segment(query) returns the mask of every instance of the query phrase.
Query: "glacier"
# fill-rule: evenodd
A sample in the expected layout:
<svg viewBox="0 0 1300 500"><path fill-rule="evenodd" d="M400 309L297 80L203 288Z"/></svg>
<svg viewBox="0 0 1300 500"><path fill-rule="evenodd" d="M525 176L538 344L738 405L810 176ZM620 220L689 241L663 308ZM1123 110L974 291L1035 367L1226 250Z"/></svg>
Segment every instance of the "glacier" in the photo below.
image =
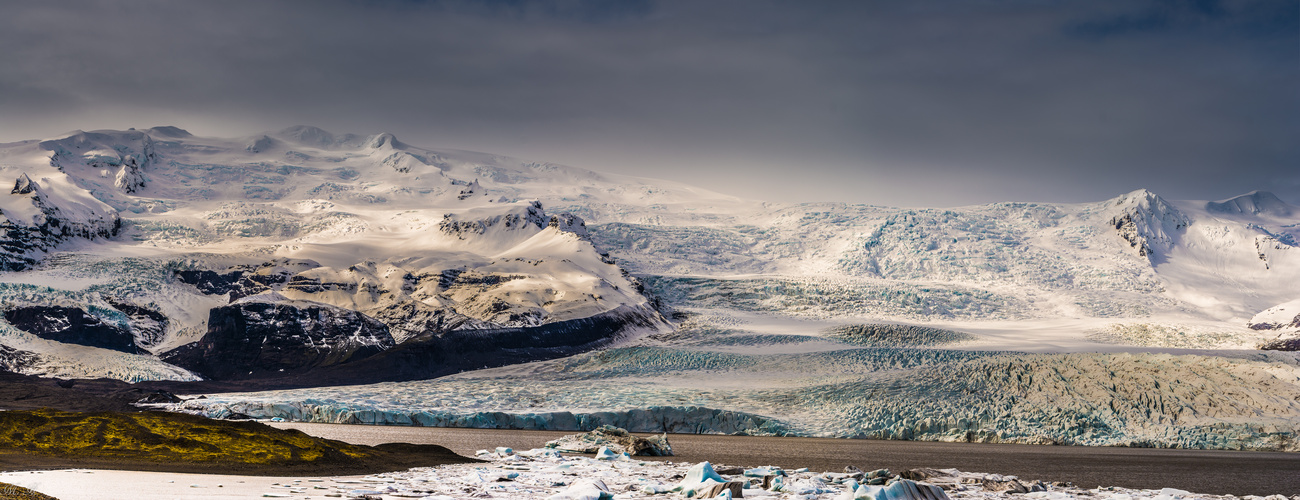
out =
<svg viewBox="0 0 1300 500"><path fill-rule="evenodd" d="M674 182L622 176L484 153L416 147L389 134L353 135L302 126L233 138L196 137L176 127L82 132L0 145L0 177L15 184L0 200L4 231L0 231L0 367L33 375L170 381L276 379L287 385L350 385L210 395L171 408L210 415L356 423L585 430L608 424L639 431L1296 451L1300 413L1293 322L1300 268L1300 211L1265 191L1215 201L1169 200L1143 188L1092 203L1002 203L952 208L902 208L836 203L773 203L733 197ZM250 347L238 341L281 329L289 333L266 344L284 349ZM95 325L98 337L72 330L74 325ZM226 371L204 360L239 360Z"/></svg>

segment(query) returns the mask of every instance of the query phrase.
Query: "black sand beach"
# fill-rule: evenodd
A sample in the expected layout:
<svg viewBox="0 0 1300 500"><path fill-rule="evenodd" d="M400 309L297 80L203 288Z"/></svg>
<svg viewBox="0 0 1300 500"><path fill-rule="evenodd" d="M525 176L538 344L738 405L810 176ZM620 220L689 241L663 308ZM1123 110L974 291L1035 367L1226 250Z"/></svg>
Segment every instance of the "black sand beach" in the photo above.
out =
<svg viewBox="0 0 1300 500"><path fill-rule="evenodd" d="M1156 489L1170 487L1200 493L1240 495L1300 494L1300 454L1265 452L948 443L805 438L785 438L673 434L668 437L677 456L662 458L644 457L649 460L700 461L743 466L775 465L785 467L808 467L814 470L841 471L849 464L865 469L888 468L896 472L913 468L953 468L973 472L991 472L1047 481L1067 481L1083 487L1110 486ZM377 444L382 442L435 443L470 457L476 450L504 446L520 449L540 447L547 441L569 433L563 432L288 423L276 423L276 427L300 429L308 434L358 444Z"/></svg>

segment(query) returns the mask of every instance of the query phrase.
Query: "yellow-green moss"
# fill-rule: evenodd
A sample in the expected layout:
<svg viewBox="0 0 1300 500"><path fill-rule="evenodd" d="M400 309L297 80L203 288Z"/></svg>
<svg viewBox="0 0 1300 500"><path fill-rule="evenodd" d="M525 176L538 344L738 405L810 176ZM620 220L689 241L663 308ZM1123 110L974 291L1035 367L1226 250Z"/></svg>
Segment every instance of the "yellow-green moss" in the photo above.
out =
<svg viewBox="0 0 1300 500"><path fill-rule="evenodd" d="M16 485L0 482L0 500L59 500L54 497Z"/></svg>
<svg viewBox="0 0 1300 500"><path fill-rule="evenodd" d="M237 422L213 420L190 415L159 412L125 413L75 413L50 410L0 412L0 450L67 456L143 459L162 462L177 461L192 463L273 464L325 461L334 462L364 459L372 455L371 449L314 437L295 430L278 429L255 422Z"/></svg>

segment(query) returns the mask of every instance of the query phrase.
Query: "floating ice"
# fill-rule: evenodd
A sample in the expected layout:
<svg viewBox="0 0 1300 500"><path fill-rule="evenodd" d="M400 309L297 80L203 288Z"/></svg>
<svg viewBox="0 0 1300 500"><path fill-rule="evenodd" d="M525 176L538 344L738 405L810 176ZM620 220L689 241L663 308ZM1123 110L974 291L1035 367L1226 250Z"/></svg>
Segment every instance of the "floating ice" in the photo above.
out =
<svg viewBox="0 0 1300 500"><path fill-rule="evenodd" d="M600 449L607 447L614 452L637 456L673 456L672 449L667 439L667 433L659 436L642 437L633 435L627 431L613 426L605 425L586 433L569 435L546 443L546 447L566 452L585 453L598 453Z"/></svg>
<svg viewBox="0 0 1300 500"><path fill-rule="evenodd" d="M605 483L599 480L589 479L581 479L576 481L569 487L561 492L551 496L547 497L547 500L610 500L614 498L613 494Z"/></svg>
<svg viewBox="0 0 1300 500"><path fill-rule="evenodd" d="M887 474L888 484L861 485L856 478L867 478L877 474L864 472L826 473L797 469L787 471L773 467L751 467L743 470L751 474L719 474L717 470L736 471L735 466L716 469L709 461L696 464L637 460L604 461L580 456L562 456L541 448L508 454L488 453L480 456L488 463L455 464L374 475L359 479L334 479L327 495L406 497L442 500L457 498L508 498L514 500L601 500L661 498L667 500L698 498L769 498L775 500L985 500L1004 498L1011 492L1001 489L1013 477L991 474L962 472L954 469L919 469L903 473L926 476L923 482ZM1154 500L1230 500L1235 497L1198 494L1175 489L1138 490L1115 487L1088 489L1056 483L1049 485L1034 483L1035 491L1020 492L1029 500L1149 499ZM1268 500L1288 500L1282 495Z"/></svg>

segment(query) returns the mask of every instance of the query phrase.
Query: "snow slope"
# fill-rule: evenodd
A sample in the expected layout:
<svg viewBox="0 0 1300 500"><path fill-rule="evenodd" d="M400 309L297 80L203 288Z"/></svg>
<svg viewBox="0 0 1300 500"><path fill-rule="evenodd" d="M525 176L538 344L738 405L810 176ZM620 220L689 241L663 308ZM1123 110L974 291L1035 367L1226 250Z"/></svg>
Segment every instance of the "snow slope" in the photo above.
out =
<svg viewBox="0 0 1300 500"><path fill-rule="evenodd" d="M1291 285L1300 275L1296 249L1300 212L1268 193L1257 192L1218 202L1168 201L1144 189L1092 204L1005 203L949 209L906 209L829 203L790 205L742 200L668 182L605 175L574 168L464 151L423 149L404 144L390 134L337 136L313 127L299 127L242 138L198 138L172 126L139 131L77 132L49 140L9 144L0 149L0 175L31 179L75 225L102 227L121 213L121 234L113 244L90 245L89 253L117 258L206 255L187 265L228 272L285 258L313 267L300 277L325 283L349 283L344 288L297 287L280 293L380 315L401 303L442 310L450 305L463 319L517 325L562 321L644 301L598 253L607 250L622 267L651 282L669 284L660 294L742 294L741 306L779 314L913 322L1077 320L1067 327L1078 335L1139 323L1239 337L1243 348L1259 339L1245 325L1259 311L1297 299ZM427 276L460 267L490 276L525 276L525 267L539 271L485 295L471 288L448 294L401 282L403 276ZM37 216L28 202L11 194L3 209L19 222ZM586 272L594 278L573 289L549 289L547 283ZM73 249L87 245L56 238L47 246ZM509 221L526 221L542 231L525 228ZM201 318L183 327L203 329ZM36 262L45 249L26 253Z"/></svg>
<svg viewBox="0 0 1300 500"><path fill-rule="evenodd" d="M426 150L407 146L389 134L336 136L312 127L295 127L275 133L235 139L198 138L172 126L145 130L77 132L46 140L0 145L0 178L15 178L15 191L0 202L11 231L2 261L13 271L0 277L14 299L5 303L38 306L50 301L90 310L105 300L123 300L166 317L163 333L147 337L130 325L139 346L157 355L199 339L208 328L208 310L247 294L275 291L287 300L309 301L357 311L384 321L399 342L425 333L459 329L526 328L629 311L647 318L657 317L635 283L590 243L582 218L552 211L528 196L543 192L568 198L635 198L652 189L631 179L610 180L591 172L476 153ZM58 348L27 342L22 349L54 357ZM697 191L682 187L678 196L688 200ZM106 306L103 315L121 314L120 308ZM53 288L43 296L31 287ZM140 377L168 376L154 370ZM17 348L21 334L6 344Z"/></svg>

